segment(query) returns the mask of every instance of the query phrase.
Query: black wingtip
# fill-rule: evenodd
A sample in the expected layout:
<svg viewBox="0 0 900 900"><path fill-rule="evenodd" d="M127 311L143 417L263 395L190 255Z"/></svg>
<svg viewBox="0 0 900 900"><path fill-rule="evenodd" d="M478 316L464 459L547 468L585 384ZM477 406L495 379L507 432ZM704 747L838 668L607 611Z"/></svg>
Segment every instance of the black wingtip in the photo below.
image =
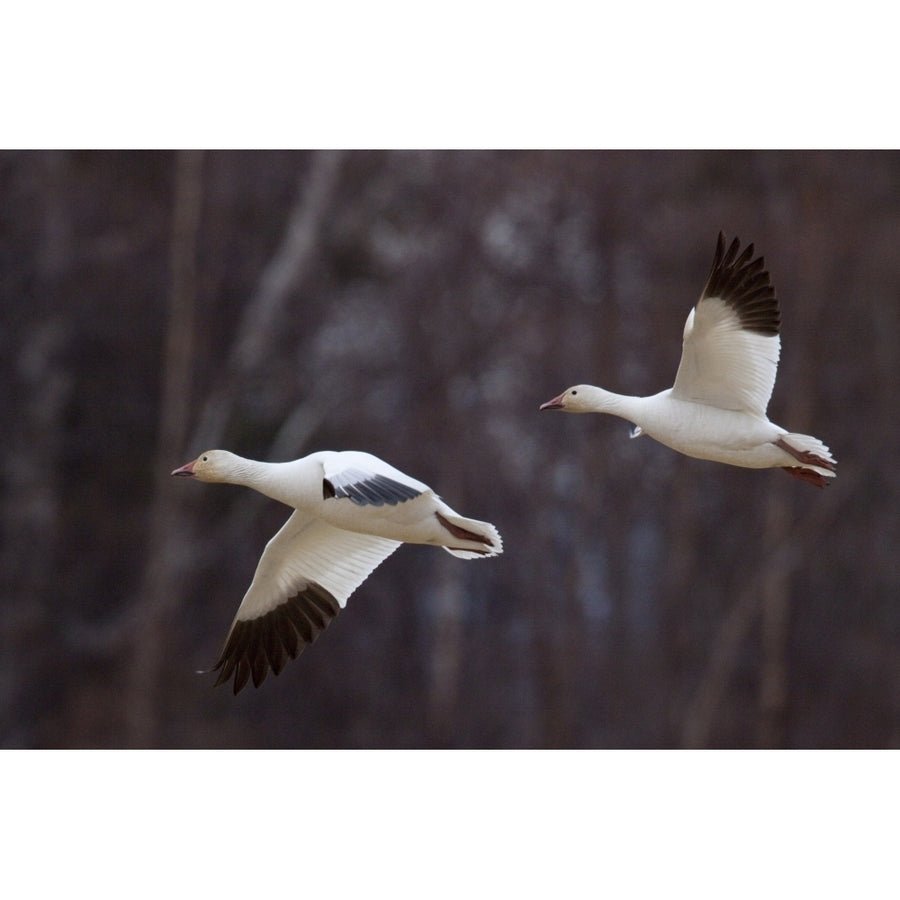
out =
<svg viewBox="0 0 900 900"><path fill-rule="evenodd" d="M207 674L219 671L214 687L226 683L234 676L233 693L237 694L252 680L254 687L259 689L270 671L277 677L289 660L295 658L322 633L339 612L341 608L336 598L321 585L310 582L304 590L263 615L253 619L235 621L219 658Z"/></svg>
<svg viewBox="0 0 900 900"><path fill-rule="evenodd" d="M708 278L700 299L716 297L730 306L739 316L742 326L746 330L769 336L777 335L780 330L780 317L776 296L763 256L754 257L755 248L752 242L740 253L740 238L734 237L726 252L727 239L724 232L719 230L716 249Z"/></svg>

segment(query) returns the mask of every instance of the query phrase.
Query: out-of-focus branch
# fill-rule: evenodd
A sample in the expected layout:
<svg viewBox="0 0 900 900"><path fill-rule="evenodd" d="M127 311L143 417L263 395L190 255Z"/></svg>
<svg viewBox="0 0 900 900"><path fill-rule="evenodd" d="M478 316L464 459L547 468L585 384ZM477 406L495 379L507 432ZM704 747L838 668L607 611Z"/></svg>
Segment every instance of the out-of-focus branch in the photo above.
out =
<svg viewBox="0 0 900 900"><path fill-rule="evenodd" d="M773 547L771 540L766 540L768 555L764 554L765 562L758 575L740 592L720 625L714 641L705 673L683 718L681 745L686 748L702 748L708 746L715 717L737 662L742 644L765 602L765 592L773 584L786 584L798 561L798 552L786 541L779 547Z"/></svg>
<svg viewBox="0 0 900 900"><path fill-rule="evenodd" d="M737 598L720 625L711 651L705 673L685 713L682 727L681 744L682 748L695 749L707 747L715 716L731 677L740 648L760 608L758 583L754 580Z"/></svg>
<svg viewBox="0 0 900 900"><path fill-rule="evenodd" d="M233 409L238 386L250 374L261 368L274 342L292 292L305 276L317 248L322 224L330 208L343 156L340 151L320 151L314 155L310 168L302 182L280 246L263 271L256 289L245 308L225 367L226 375L204 405L191 444L199 450L219 443Z"/></svg>

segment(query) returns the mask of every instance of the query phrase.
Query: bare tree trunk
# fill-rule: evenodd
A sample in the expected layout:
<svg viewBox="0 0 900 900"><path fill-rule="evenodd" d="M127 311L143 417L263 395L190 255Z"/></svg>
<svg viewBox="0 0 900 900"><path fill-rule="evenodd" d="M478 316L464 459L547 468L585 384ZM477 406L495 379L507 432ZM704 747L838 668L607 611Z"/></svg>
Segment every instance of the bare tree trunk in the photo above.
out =
<svg viewBox="0 0 900 900"><path fill-rule="evenodd" d="M59 467L64 429L60 421L73 383L60 358L66 331L60 321L52 318L39 321L32 327L18 353L15 370L21 387L22 413L9 425L6 462L11 473L0 510L0 522L4 534L0 559L0 588L5 598L0 625L0 747L33 747L38 740L33 730L46 703L31 686L45 685L47 679L41 675L52 653L53 620L49 603L60 529L60 502ZM27 729L11 735L6 729L11 722L29 722ZM23 716L17 709L26 706L29 712Z"/></svg>
<svg viewBox="0 0 900 900"><path fill-rule="evenodd" d="M789 711L789 676L788 651L791 605L791 572L790 568L766 565L762 578L761 664L757 745L762 748L780 748L785 746ZM825 235L820 233L817 240L806 246L796 245L795 267L800 276L799 282L804 288L791 302L792 317L796 322L807 321L807 328L815 328L822 314L812 301L812 297L827 294L826 275L818 249L826 243ZM787 394L784 423L792 430L805 431L812 418L811 411L815 403L816 379L812 361L808 355L794 363L784 374L792 373L792 388ZM791 539L790 494L772 484L767 501L763 559L767 559L780 547L786 547ZM791 229L776 226L775 231L783 236L780 246L791 247ZM771 196L777 196L777 185L773 183ZM814 219L825 222L826 216L816 215ZM821 502L821 498L813 496L810 502Z"/></svg>
<svg viewBox="0 0 900 900"><path fill-rule="evenodd" d="M667 531L670 536L664 570L659 582L660 626L661 647L660 652L661 674L657 676L665 691L667 715L665 729L667 742L676 740L685 702L684 674L692 657L693 642L687 609L697 594L692 588L692 581L698 570L698 552L702 542L695 506L695 485L685 478L676 478L672 485L669 500Z"/></svg>
<svg viewBox="0 0 900 900"><path fill-rule="evenodd" d="M464 567L475 563L462 561L443 553L435 562L436 588L432 594L431 620L433 625L434 645L428 667L429 685L427 697L427 712L429 745L438 748L453 748L458 730L460 690L464 633ZM441 456L440 493L447 498L462 498L462 481L460 461L455 454L446 453ZM452 446L452 431L445 416L434 424L435 436L440 447ZM447 395L447 382L440 378L437 389Z"/></svg>
<svg viewBox="0 0 900 900"><path fill-rule="evenodd" d="M429 746L437 748L453 748L456 729L461 669L461 654L463 637L462 610L462 569L458 560L439 559L436 568L437 585L432 594L434 630L434 647L429 666L428 721Z"/></svg>
<svg viewBox="0 0 900 900"><path fill-rule="evenodd" d="M762 574L762 633L760 687L760 716L758 726L757 742L760 747L773 749L784 747L789 687L787 652L790 617L790 571L784 566L766 565ZM763 558L767 559L779 546L784 546L789 539L788 502L782 493L773 487L769 493L766 514L765 539Z"/></svg>
<svg viewBox="0 0 900 900"><path fill-rule="evenodd" d="M3 536L0 552L0 590L6 599L0 614L0 747L33 747L40 739L35 730L49 700L35 695L45 691L47 665L53 648L53 620L48 603L61 527L59 474L64 438L63 416L74 382L62 359L68 334L64 315L53 311L73 255L72 220L65 199L66 156L61 152L40 153L37 163L41 189L37 199L41 210L39 241L35 249L36 296L27 330L19 338L11 371L12 383L4 386L11 396L19 397L20 413L5 425L4 489L0 506L0 526ZM29 725L10 729L13 722Z"/></svg>
<svg viewBox="0 0 900 900"><path fill-rule="evenodd" d="M189 424L190 390L195 343L194 334L196 298L196 262L202 204L203 152L183 151L177 155L173 221L170 250L171 279L167 331L163 362L163 385L154 476L155 484L144 575L132 621L137 628L128 687L126 730L127 744L132 747L152 747L157 745L159 737L158 713L160 676L167 618L181 600L180 559L185 544L184 523L179 513L180 495L173 490L169 473L172 450L184 445Z"/></svg>

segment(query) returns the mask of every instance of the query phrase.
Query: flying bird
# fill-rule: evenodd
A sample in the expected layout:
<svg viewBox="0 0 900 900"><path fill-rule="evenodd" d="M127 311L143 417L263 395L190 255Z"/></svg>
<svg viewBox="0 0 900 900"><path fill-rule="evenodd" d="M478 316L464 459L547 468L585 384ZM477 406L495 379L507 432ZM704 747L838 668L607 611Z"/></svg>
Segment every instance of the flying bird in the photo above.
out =
<svg viewBox="0 0 900 900"><path fill-rule="evenodd" d="M460 516L425 485L370 454L356 451L313 453L296 461L273 463L249 460L223 450L210 450L170 474L208 482L248 486L295 509L284 525L266 545L251 583L239 607L219 658L211 671L221 670L215 685L227 682L233 674L235 695L251 680L259 688L270 670L279 675L288 660L297 657L339 613L355 589L404 542L438 546L463 559L489 557L502 553L502 540L494 525Z"/></svg>
<svg viewBox="0 0 900 900"><path fill-rule="evenodd" d="M815 437L790 432L768 420L766 410L774 386L780 352L779 311L775 293L762 256L755 258L752 242L739 254L740 242L736 237L726 251L726 238L720 231L710 274L697 304L688 315L684 329L682 355L673 386L649 397L624 396L590 385L575 385L539 407L543 410L609 413L634 423L633 438L645 434L687 456L751 468L780 467L798 479L823 488L835 474L836 462L827 446Z"/></svg>

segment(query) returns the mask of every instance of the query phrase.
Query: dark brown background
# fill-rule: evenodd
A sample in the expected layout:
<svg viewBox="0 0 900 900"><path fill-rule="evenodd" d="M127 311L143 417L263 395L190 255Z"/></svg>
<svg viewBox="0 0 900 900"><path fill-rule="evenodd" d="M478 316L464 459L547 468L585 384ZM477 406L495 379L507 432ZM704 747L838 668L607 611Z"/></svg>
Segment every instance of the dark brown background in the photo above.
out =
<svg viewBox="0 0 900 900"><path fill-rule="evenodd" d="M883 152L56 152L0 153L0 414L4 423L0 635L0 745L7 747L896 747L900 742L900 647L897 393L900 388L900 154ZM167 473L213 445L261 459L288 459L316 449L367 449L433 486L461 513L498 524L507 550L499 560L466 563L429 548L403 547L367 580L321 639L277 678L236 697L195 672L213 662L264 544L288 511L241 488L185 483ZM782 364L769 411L774 422L824 439L839 461L837 482L822 492L775 472L741 470L683 458L647 439L632 442L620 419L538 413L538 405L574 382L589 381L624 393L649 394L673 383L683 322L705 279L719 229L754 243L767 260L782 306Z"/></svg>

